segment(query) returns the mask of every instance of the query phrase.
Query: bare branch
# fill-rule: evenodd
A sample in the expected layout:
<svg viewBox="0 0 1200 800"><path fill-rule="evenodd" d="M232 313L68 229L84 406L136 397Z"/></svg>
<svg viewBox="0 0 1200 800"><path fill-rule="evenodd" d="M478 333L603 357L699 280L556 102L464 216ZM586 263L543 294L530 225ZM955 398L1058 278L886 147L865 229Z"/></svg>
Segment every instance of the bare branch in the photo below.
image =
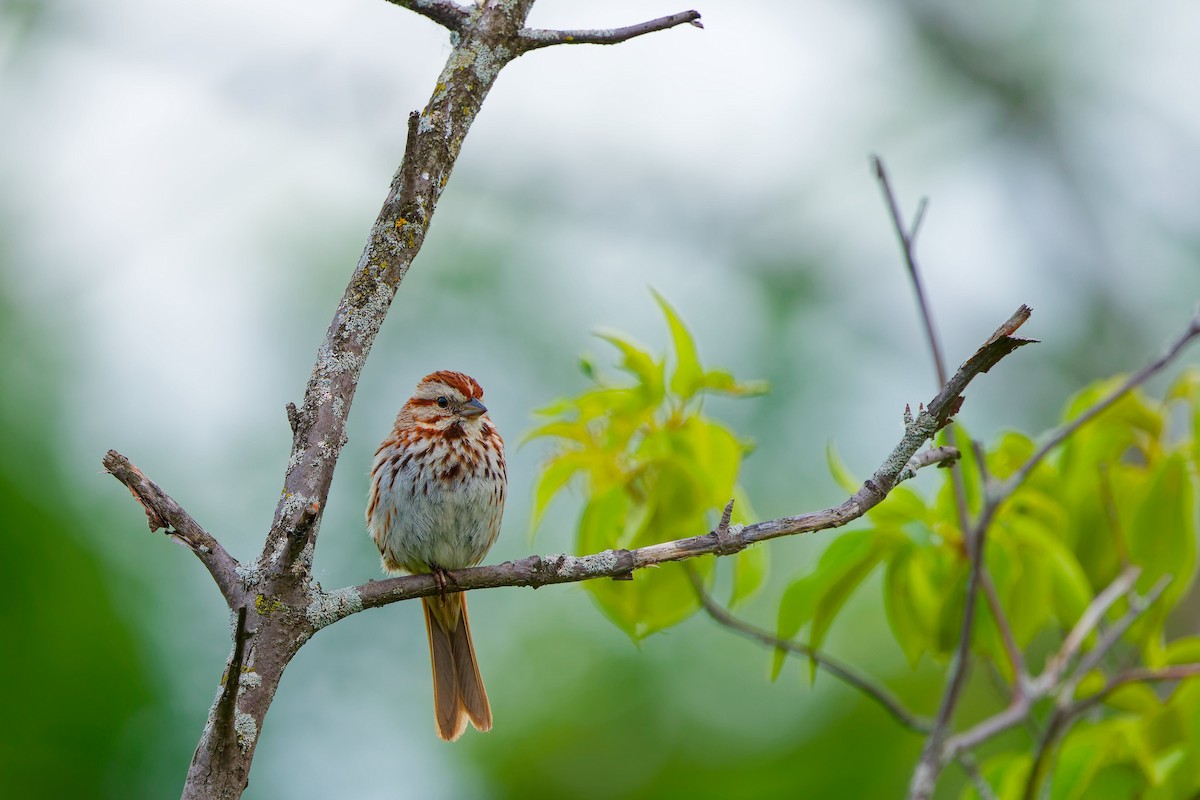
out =
<svg viewBox="0 0 1200 800"><path fill-rule="evenodd" d="M151 531L166 529L168 535L187 546L201 561L208 570L231 609L244 605L244 591L237 573L239 563L173 499L126 458L114 450L109 450L102 460L105 469L127 487L145 510Z"/></svg>
<svg viewBox="0 0 1200 800"><path fill-rule="evenodd" d="M410 115L405 156L368 237L366 247L338 305L319 350L296 419L296 432L279 503L257 567L272 574L300 577L307 568L297 559L313 553L335 466L346 439L346 420L363 366L398 287L423 244L431 219L467 134L501 69L518 54L516 32L523 25L534 0L513 0L503 3L487 3L470 10L470 25L464 25L424 110ZM439 0L415 0L398 3L445 23L453 22L461 7Z"/></svg>
<svg viewBox="0 0 1200 800"><path fill-rule="evenodd" d="M1082 658L1072 674L1060 687L1049 687L1057 694L1056 707L1051 715L1044 734L1038 742L1033 761L1029 771L1024 794L1025 800L1033 800L1038 794L1038 790L1046 776L1048 757L1061 736L1068 730L1079 713L1074 698L1079 682L1095 668L1135 621L1157 600L1170 582L1170 576L1163 576L1144 598L1130 594L1128 610L1119 621L1105 631L1094 648ZM1128 568L1117 581L1133 572L1131 579L1124 583L1130 587L1137 573Z"/></svg>
<svg viewBox="0 0 1200 800"><path fill-rule="evenodd" d="M502 564L450 571L451 582L459 591L506 586L540 586L606 577L624 579L638 569L708 554L737 552L755 543L779 537L839 527L857 519L880 502L895 485L917 450L951 419L961 405L963 391L974 378L1029 341L1010 337L1030 315L1029 308L1021 306L959 369L946 386L906 428L903 438L872 477L849 499L837 506L816 512L727 528L727 536L718 536L717 532L648 546L632 550L610 550L587 556L556 555L531 557ZM322 592L314 603L318 607L312 615L314 631L361 610L433 594L439 590L429 573L370 582L332 592ZM949 457L949 451L942 451L942 457Z"/></svg>
<svg viewBox="0 0 1200 800"><path fill-rule="evenodd" d="M451 0L387 0L393 4L409 10L426 17L448 29L454 32L461 32L470 18L470 10Z"/></svg>
<svg viewBox="0 0 1200 800"><path fill-rule="evenodd" d="M599 44L606 45L617 44L642 35L668 29L686 23L703 29L700 12L690 10L622 28L611 29L569 30L522 29L519 34L525 52L560 44Z"/></svg>
<svg viewBox="0 0 1200 800"><path fill-rule="evenodd" d="M714 601L705 590L699 577L693 569L688 569L688 574L702 606L708 615L719 624L755 641L811 660L825 671L864 694L878 704L902 726L919 733L926 733L932 728L932 720L917 715L907 709L901 701L886 688L853 667L808 646L788 639L782 639L761 628L752 625L734 616Z"/></svg>
<svg viewBox="0 0 1200 800"><path fill-rule="evenodd" d="M957 756L956 761L962 768L970 780L981 800L997 800L996 794L982 773L973 755L968 752L962 752Z"/></svg>
<svg viewBox="0 0 1200 800"><path fill-rule="evenodd" d="M941 768L960 751L969 749L1030 717L1033 701L1052 694L1060 695L1060 703L1070 701L1078 682L1074 677L1063 686L1062 676L1067 663L1098 624L1105 611L1137 578L1126 570L1111 586L1095 598L1058 653L1051 660L1041 676L1030 680L1024 694L1018 694L1007 709L964 732L948 738L943 746L931 746L942 727L942 714L910 783L909 798L927 798L931 795ZM1200 311L1190 319L1188 326L1166 349L1163 354L1134 373L1115 391L1088 409L1077 418L1055 430L1029 460L997 490L988 492L988 502L976 527L986 527L996 508L1013 494L1047 455L1083 425L1111 406L1125 394L1165 368L1191 340L1200 335ZM1122 626L1118 632L1110 631L1085 658L1075 674L1081 676L1092 668L1123 632ZM1051 746L1062 721L1046 730L1040 746L1044 749ZM1131 612L1141 613L1147 603L1131 603ZM1127 627L1134 620L1127 616L1118 625ZM1157 585L1151 594L1156 598L1163 588ZM957 674L959 662L957 658L951 676ZM960 642L960 655L965 651L964 643Z"/></svg>
<svg viewBox="0 0 1200 800"><path fill-rule="evenodd" d="M946 446L939 446L926 449L913 456L897 478L897 483L913 478L919 469L935 464L944 468L950 467L960 459L961 455L957 448Z"/></svg>
<svg viewBox="0 0 1200 800"><path fill-rule="evenodd" d="M1070 678L1058 692L1060 705L1072 701L1079 682L1100 663L1133 624L1163 593L1171 581L1171 576L1164 574L1144 597L1139 597L1131 593L1129 597L1129 608L1121 618L1104 632L1094 647L1083 656Z"/></svg>
<svg viewBox="0 0 1200 800"><path fill-rule="evenodd" d="M939 384L944 385L946 381L944 359L916 259L914 243L927 204L923 200L918 207L918 211L911 229L905 223L883 162L879 156L872 156L872 163L876 177L880 184L889 212L892 223L901 248L918 303L920 314L926 331L927 341L932 354Z"/></svg>
<svg viewBox="0 0 1200 800"><path fill-rule="evenodd" d="M1137 576L1136 567L1122 573L1094 599L1070 633L1057 654L1048 661L1042 675L1029 681L1026 692L1016 697L1006 709L963 732L949 737L935 760L930 762L922 761L922 767L932 770L934 780L942 766L962 752L971 750L999 734L1025 721L1032 714L1035 703L1045 697L1058 695L1059 702L1056 714L1075 714L1075 707L1069 705L1079 678L1091 670L1135 620L1160 596L1165 584L1162 580L1143 598L1132 600L1127 614L1111 628L1076 669L1072 677L1064 683L1063 676L1067 662L1099 624L1106 610L1124 593L1129 592ZM1043 737L1052 736L1053 719ZM1091 704L1094 696L1081 702Z"/></svg>
<svg viewBox="0 0 1200 800"><path fill-rule="evenodd" d="M1041 694L1049 692L1052 687L1058 683L1069 661L1077 654L1083 643L1098 626L1110 607L1122 596L1130 591L1141 571L1137 566L1126 569L1096 596L1086 608L1063 642L1056 654L1047 661L1042 673L1034 683L1033 690Z"/></svg>
<svg viewBox="0 0 1200 800"><path fill-rule="evenodd" d="M986 573L984 558L987 531L995 509L988 507L974 527L969 524L964 478L960 469L953 469L951 477L959 525L969 557L969 570L964 601L964 612L958 649L950 667L950 674L934 726L927 740L910 789L910 797L927 798L932 792L934 783L924 779L937 773L930 770L937 760L968 675L976 614L976 599L981 586L1005 647L1005 651L1016 679L1016 693L1020 693L1026 676L1023 658L1015 643L1012 630L991 580ZM916 298L939 385L946 383L946 369L940 343L916 258L915 240L927 208L925 199L920 202L911 228L905 222L882 159L874 155L872 161L905 262ZM948 445L957 449L959 443L955 429L947 430ZM979 457L980 470L986 471L986 462Z"/></svg>

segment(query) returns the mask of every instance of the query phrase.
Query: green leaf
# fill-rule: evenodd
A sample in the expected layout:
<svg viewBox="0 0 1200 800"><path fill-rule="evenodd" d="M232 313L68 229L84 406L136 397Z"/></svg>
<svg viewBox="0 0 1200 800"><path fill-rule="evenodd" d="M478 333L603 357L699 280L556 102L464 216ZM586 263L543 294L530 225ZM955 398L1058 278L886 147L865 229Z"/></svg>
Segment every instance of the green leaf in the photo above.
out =
<svg viewBox="0 0 1200 800"><path fill-rule="evenodd" d="M966 572L961 558L953 549L944 545L920 546L902 543L898 546L885 574L885 608L890 626L911 667L915 668L921 655L927 651L940 658L950 652L957 638L957 630L950 633L942 632L948 616L956 620L961 614L961 592L955 594Z"/></svg>
<svg viewBox="0 0 1200 800"><path fill-rule="evenodd" d="M560 438L586 445L591 443L591 438L586 424L577 421L565 420L555 420L535 428L525 434L520 443L522 445L536 438Z"/></svg>
<svg viewBox="0 0 1200 800"><path fill-rule="evenodd" d="M1145 684L1139 683L1132 683L1118 688L1106 696L1104 703L1111 708L1139 715L1150 714L1158 711L1161 707L1161 703L1153 690Z"/></svg>
<svg viewBox="0 0 1200 800"><path fill-rule="evenodd" d="M689 400L701 386L703 371L699 361L693 338L678 315L661 294L651 290L669 325L676 361L675 369L670 382L670 389L683 401Z"/></svg>
<svg viewBox="0 0 1200 800"><path fill-rule="evenodd" d="M785 592L780 607L778 632L781 639L794 638L802 627L811 622L812 626L808 645L819 650L832 623L848 598L874 568L902 544L904 538L898 534L866 529L847 532L835 540L822 555L815 572L796 581Z"/></svg>
<svg viewBox="0 0 1200 800"><path fill-rule="evenodd" d="M886 615L894 637L901 648L911 668L915 669L922 654L930 647L930 628L916 604L911 584L912 578L910 574L915 546L908 542L899 548L897 554L888 562L884 582L884 601Z"/></svg>
<svg viewBox="0 0 1200 800"><path fill-rule="evenodd" d="M888 494L883 501L868 511L868 518L879 527L892 527L897 528L912 523L928 523L932 513L923 499L918 493L906 486L895 486Z"/></svg>
<svg viewBox="0 0 1200 800"><path fill-rule="evenodd" d="M1164 657L1164 665L1176 665L1200 662L1200 636L1187 636L1174 640L1166 646Z"/></svg>
<svg viewBox="0 0 1200 800"><path fill-rule="evenodd" d="M981 764L981 772L999 800L1022 800L1032 759L1028 753L1006 752L990 757ZM962 797L972 800L981 800L973 785L968 782L963 791Z"/></svg>
<svg viewBox="0 0 1200 800"><path fill-rule="evenodd" d="M655 361L649 352L639 347L629 340L615 333L601 332L595 335L614 345L622 354L621 368L633 375L638 381L646 398L647 405L655 405L662 399L664 376L664 364Z"/></svg>
<svg viewBox="0 0 1200 800"><path fill-rule="evenodd" d="M585 464L582 453L578 451L568 451L547 462L542 468L535 484L533 505L528 536L532 540L549 505L553 499Z"/></svg>
<svg viewBox="0 0 1200 800"><path fill-rule="evenodd" d="M1186 461L1181 453L1175 453L1165 458L1151 480L1148 490L1137 509L1127 536L1132 560L1144 568L1138 583L1139 591L1146 592L1164 575L1174 576L1172 582L1157 605L1166 611L1189 589L1196 566L1196 520L1193 488Z"/></svg>
<svg viewBox="0 0 1200 800"><path fill-rule="evenodd" d="M842 490L852 495L858 491L863 483L855 478L840 458L832 441L826 445L826 457L828 468L832 476Z"/></svg>
<svg viewBox="0 0 1200 800"><path fill-rule="evenodd" d="M620 628L635 641L680 623L699 609L699 602L690 579L684 570L684 564L666 563L657 568L636 571L632 581L600 580L586 581L584 585L603 612ZM692 559L691 566L699 570L704 577L712 573L712 558Z"/></svg>
<svg viewBox="0 0 1200 800"><path fill-rule="evenodd" d="M592 553L617 547L626 526L626 520L630 507L630 501L625 491L619 486L591 495L583 510L579 524L578 545L581 552Z"/></svg>
<svg viewBox="0 0 1200 800"><path fill-rule="evenodd" d="M700 390L740 397L747 397L765 394L769 391L769 384L765 381L760 380L744 382L738 382L731 373L723 370L709 370L703 374L699 386Z"/></svg>

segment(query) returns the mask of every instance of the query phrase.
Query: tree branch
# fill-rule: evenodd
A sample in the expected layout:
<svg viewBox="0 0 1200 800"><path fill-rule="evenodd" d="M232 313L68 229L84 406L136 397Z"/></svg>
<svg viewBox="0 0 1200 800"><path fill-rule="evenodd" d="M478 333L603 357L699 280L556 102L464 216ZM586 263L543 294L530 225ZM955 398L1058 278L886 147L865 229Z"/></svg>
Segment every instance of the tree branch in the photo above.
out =
<svg viewBox="0 0 1200 800"><path fill-rule="evenodd" d="M1062 691L1062 671L1068 659L1103 617L1103 610L1096 611L1092 607L1111 602L1122 592L1111 588L1099 594L1077 624L1060 651L1037 678L1028 680L1025 693L1017 693L1010 707L967 731L944 740L944 745L934 739L949 731L949 716L940 714L907 790L911 799L925 800L932 794L942 767L961 750L967 750L1029 718L1034 700ZM1132 375L1112 393L1054 432L1038 451L995 492L991 493L976 526L981 530L989 524L998 506L1011 497L1043 459L1074 432L1115 403L1127 392L1140 385L1167 366L1200 331L1200 312L1197 312L1183 331L1159 357ZM952 670L951 686L957 694L965 682L960 665L970 650L970 641L961 639ZM1131 581L1127 572L1116 578L1122 584ZM1054 730L1048 730L1045 736L1055 736ZM970 613L973 604L969 604L964 613ZM973 596L968 586L968 598Z"/></svg>
<svg viewBox="0 0 1200 800"><path fill-rule="evenodd" d="M237 572L239 564L212 535L207 532L172 498L125 457L114 450L109 450L102 460L105 470L126 486L145 511L150 530L166 529L167 535L187 546L201 561L208 570L230 608L234 609L245 604L245 593Z"/></svg>
<svg viewBox="0 0 1200 800"><path fill-rule="evenodd" d="M407 0L398 4L457 28L460 33L426 108L410 116L405 156L369 236L367 244L322 343L298 413L293 446L275 516L257 566L271 581L270 590L303 592L310 568L302 559L312 557L336 462L346 438L346 420L363 366L400 283L423 244L433 214L468 131L503 66L520 54L518 35L534 0L483 4L470 11L470 26L458 24L463 8L441 0Z"/></svg>
<svg viewBox="0 0 1200 800"><path fill-rule="evenodd" d="M466 7L460 5L452 0L387 0L391 3L426 17L452 31L461 33L470 18L470 10Z"/></svg>
<svg viewBox="0 0 1200 800"><path fill-rule="evenodd" d="M1061 714L1070 701L1079 680L1106 655L1132 623L1160 596L1166 585L1161 582L1145 597L1131 600L1129 612L1114 625L1115 635L1110 630L1085 657L1070 677L1064 677L1067 663L1080 646L1098 627L1106 611L1122 595L1130 591L1137 576L1136 568L1124 572L1096 596L1085 610L1057 654L1049 660L1042 674L1029 682L1026 692L1016 697L1007 708L967 730L948 738L936 759L929 764L935 778L942 766L965 751L969 751L1030 717L1037 702L1046 697L1056 696L1058 705L1055 714ZM1055 725L1052 719L1043 737L1052 736Z"/></svg>
<svg viewBox="0 0 1200 800"><path fill-rule="evenodd" d="M840 527L862 516L886 496L877 486L891 487L886 465L852 497L841 505L816 512L746 525L729 526L726 540L719 539L714 531L708 534L655 544L632 550L609 550L586 556L555 554L544 556L535 555L500 564L448 571L450 585L461 591L515 586L536 587L601 578L625 579L639 569L703 555L731 554L756 543L779 537ZM309 611L317 630L351 614L405 600L437 594L440 590L430 573L381 580L326 593ZM893 453L888 462L903 464L908 460L896 461Z"/></svg>
<svg viewBox="0 0 1200 800"><path fill-rule="evenodd" d="M962 405L962 393L974 378L989 369L1014 350L1032 341L1011 336L1032 314L1028 307L1020 306L959 369L942 390L916 418L906 423L904 436L875 473L852 497L839 505L824 510L745 525L729 526L724 537L715 532L630 550L610 550L586 556L555 555L530 557L501 564L450 571L450 583L460 591L507 586L535 587L606 577L624 579L641 568L709 554L737 552L755 543L779 537L839 527L857 519L880 502L897 483L919 448L947 423ZM430 574L421 574L377 581L320 594L308 609L314 631L359 611L417 597L428 596L440 591ZM958 453L948 449L930 463L938 463Z"/></svg>
<svg viewBox="0 0 1200 800"><path fill-rule="evenodd" d="M741 620L715 602L705 590L700 578L693 569L687 569L688 575L704 610L715 622L743 636L771 647L810 659L825 671L862 693L882 707L890 716L903 726L918 733L927 733L932 727L932 720L917 715L907 709L901 700L873 679L853 667L802 643L777 637L768 631Z"/></svg>
<svg viewBox="0 0 1200 800"><path fill-rule="evenodd" d="M954 469L951 476L959 525L969 559L969 567L959 644L950 667L950 673L934 725L926 742L910 788L910 797L924 800L933 793L933 767L948 731L969 672L976 613L976 599L981 586L1005 646L1005 651L1016 679L1016 693L1020 693L1025 676L1023 658L1015 643L1011 627L985 569L984 552L988 527L995 511L994 507L986 508L974 526L970 525L963 475L960 469ZM914 242L928 204L922 199L911 229L905 222L882 159L874 155L872 161L904 259L923 323L938 383L946 384L946 371L941 347L917 262ZM947 440L952 447L959 447L956 432L951 427L947 432ZM980 470L987 469L983 459L979 459Z"/></svg>
<svg viewBox="0 0 1200 800"><path fill-rule="evenodd" d="M686 23L703 29L699 12L690 10L618 29L566 30L522 29L519 33L524 52L561 44L599 44L606 45L617 44L642 35L667 29Z"/></svg>

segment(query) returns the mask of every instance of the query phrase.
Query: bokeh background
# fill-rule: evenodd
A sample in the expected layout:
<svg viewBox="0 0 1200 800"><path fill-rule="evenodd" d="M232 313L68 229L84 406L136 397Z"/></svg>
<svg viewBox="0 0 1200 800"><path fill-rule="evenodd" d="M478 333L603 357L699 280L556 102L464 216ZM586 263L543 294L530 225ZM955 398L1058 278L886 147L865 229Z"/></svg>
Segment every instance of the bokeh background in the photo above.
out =
<svg viewBox="0 0 1200 800"><path fill-rule="evenodd" d="M959 363L1022 301L1036 310L1027 332L1045 343L1014 355L970 392L961 420L976 433L1049 427L1069 393L1090 379L1134 367L1184 324L1200 294L1200 6L1186 0L977 4L940 0L712 0L699 6L707 29L680 28L613 47L559 47L526 56L506 69L469 136L420 256L404 283L363 375L316 555L317 578L330 589L380 574L361 519L371 453L419 376L441 367L476 375L511 448L511 498L494 560L572 549L570 502L554 507L536 543L528 540L529 491L541 444L515 448L536 407L583 386L578 354L610 360L594 329L613 326L663 351L669 340L646 286L662 291L694 328L704 360L774 385L765 399L713 402L708 409L759 443L742 479L763 517L829 506L843 499L823 466L829 441L861 475L873 469L899 437L902 406L930 398L935 387L916 312L867 156L884 155L906 210L931 198L918 247L949 360ZM380 0L211 0L204 2L1 0L0 10L0 572L0 790L6 797L159 798L177 794L228 652L228 618L219 595L194 557L146 528L141 510L99 464L110 446L128 455L243 560L255 557L271 518L291 440L283 405L300 399L316 349L402 153L406 114L424 104L450 47L440 27ZM767 652L698 618L636 646L600 617L580 587L494 591L471 598L475 637L497 720L495 732L446 747L434 737L421 615L409 603L360 614L320 634L291 664L263 731L247 798L884 797L901 793L921 743L860 696L796 663L770 683ZM829 646L931 713L940 690L937 664L909 670L885 625L876 582L836 624ZM541 27L609 27L685 9L666 0L541 0L530 22ZM815 537L771 543L771 584L743 613L769 626L781 586L812 562L825 542ZM985 680L973 684L965 714L979 716L1000 702ZM941 796L953 796L960 778L951 768Z"/></svg>

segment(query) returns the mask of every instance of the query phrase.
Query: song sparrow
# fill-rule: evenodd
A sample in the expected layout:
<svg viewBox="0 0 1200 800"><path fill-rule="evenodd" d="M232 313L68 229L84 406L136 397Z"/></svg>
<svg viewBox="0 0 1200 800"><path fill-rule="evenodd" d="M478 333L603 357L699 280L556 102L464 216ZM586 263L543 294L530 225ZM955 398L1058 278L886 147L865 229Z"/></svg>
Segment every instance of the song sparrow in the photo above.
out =
<svg viewBox="0 0 1200 800"><path fill-rule="evenodd" d="M397 416L393 429L376 452L366 515L368 530L380 551L385 571L433 572L443 593L422 600L431 656L437 734L449 742L462 735L468 720L481 732L491 729L492 715L474 653L463 594L445 592L446 570L477 565L485 556L499 533L506 492L506 469L501 438L482 403L483 390L474 379L459 372L439 371L425 377Z"/></svg>

